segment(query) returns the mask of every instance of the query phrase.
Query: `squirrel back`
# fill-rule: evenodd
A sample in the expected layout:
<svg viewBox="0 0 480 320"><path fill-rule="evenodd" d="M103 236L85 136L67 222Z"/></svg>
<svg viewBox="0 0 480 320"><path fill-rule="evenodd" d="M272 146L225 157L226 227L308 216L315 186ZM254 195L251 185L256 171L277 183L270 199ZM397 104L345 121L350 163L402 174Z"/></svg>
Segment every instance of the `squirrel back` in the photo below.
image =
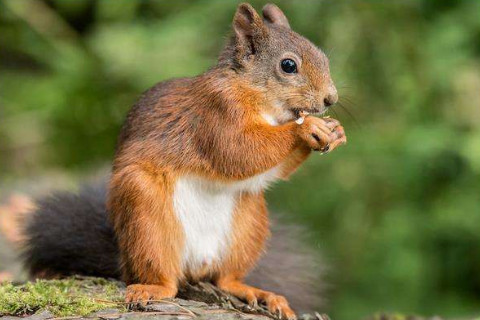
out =
<svg viewBox="0 0 480 320"><path fill-rule="evenodd" d="M93 276L117 279L121 278L119 251L113 228L109 220L105 206L106 192L106 184L97 182L82 187L78 193L60 192L33 201L36 208L25 219L24 225L19 225L22 235L22 256L25 267L32 277L53 278L75 275ZM272 234L267 251L247 278L247 283L280 293L286 296L293 307L300 311L311 311L320 307L324 302L324 283L322 278L324 271L324 265L320 259L319 254L301 241L304 230L300 226L283 224L276 220L272 225ZM11 216L17 212L10 212Z"/></svg>

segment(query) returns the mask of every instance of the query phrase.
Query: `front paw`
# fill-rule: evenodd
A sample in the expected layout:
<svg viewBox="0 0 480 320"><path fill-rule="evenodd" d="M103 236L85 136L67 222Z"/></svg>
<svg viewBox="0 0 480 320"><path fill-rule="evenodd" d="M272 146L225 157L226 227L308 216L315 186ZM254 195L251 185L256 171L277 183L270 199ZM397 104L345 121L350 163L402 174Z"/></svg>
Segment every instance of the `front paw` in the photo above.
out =
<svg viewBox="0 0 480 320"><path fill-rule="evenodd" d="M339 121L331 118L319 118L311 116L307 116L302 124L300 124L297 128L299 136L306 145L315 151L328 152L333 150L340 145L346 143L346 137L344 129L340 124Z"/></svg>

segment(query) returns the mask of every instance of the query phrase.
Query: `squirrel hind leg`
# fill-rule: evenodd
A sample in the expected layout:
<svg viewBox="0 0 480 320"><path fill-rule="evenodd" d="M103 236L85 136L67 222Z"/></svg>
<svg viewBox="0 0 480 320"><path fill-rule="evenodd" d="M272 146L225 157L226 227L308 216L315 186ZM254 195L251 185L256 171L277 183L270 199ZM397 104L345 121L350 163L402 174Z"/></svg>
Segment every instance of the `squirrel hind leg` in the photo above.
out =
<svg viewBox="0 0 480 320"><path fill-rule="evenodd" d="M260 260L257 265L246 278L246 282L252 285L284 295L288 300L291 306L298 312L311 312L325 306L325 297L328 286L324 281L325 273L327 268L321 258L318 251L310 247L302 240L306 232L301 226L283 223L275 219L272 223L272 235L267 247L266 253Z"/></svg>
<svg viewBox="0 0 480 320"><path fill-rule="evenodd" d="M217 285L220 289L248 302L249 305L255 308L259 302L264 302L270 312L282 319L296 319L295 312L290 307L285 297L247 285L240 281L229 277L218 279Z"/></svg>
<svg viewBox="0 0 480 320"><path fill-rule="evenodd" d="M128 286L126 291L125 302L130 303L137 303L144 304L150 300L156 300L154 301L170 298L174 298L176 295L178 290L176 284L172 283L168 285L137 284L132 284Z"/></svg>

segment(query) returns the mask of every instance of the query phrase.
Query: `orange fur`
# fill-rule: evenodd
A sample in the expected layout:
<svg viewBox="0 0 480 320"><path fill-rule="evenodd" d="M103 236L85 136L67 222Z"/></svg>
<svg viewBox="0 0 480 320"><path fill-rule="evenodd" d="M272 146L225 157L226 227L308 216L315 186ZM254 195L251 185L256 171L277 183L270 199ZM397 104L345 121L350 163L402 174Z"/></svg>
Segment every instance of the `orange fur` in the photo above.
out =
<svg viewBox="0 0 480 320"><path fill-rule="evenodd" d="M233 274L242 279L255 264L264 249L264 244L270 234L269 229L268 215L263 192L257 194L243 193L237 199L234 213L233 232L233 238L229 253L219 271L219 278L227 277Z"/></svg>
<svg viewBox="0 0 480 320"><path fill-rule="evenodd" d="M287 178L308 157L312 150L333 149L346 141L344 132L338 121L307 116L302 126L294 122L294 114L299 110L318 111L318 105L336 98L325 55L303 38L289 30L288 22L281 11L275 5L267 5L264 10L265 22L248 4L240 4L234 19L235 35L231 44L226 47L217 66L197 77L172 80L158 84L146 92L130 112L120 134L109 189L107 204L118 240L121 253L124 279L128 283L127 301L158 299L174 296L181 282L209 279L214 281L222 288L252 303L264 300L270 310L292 318L294 314L283 297L242 284L243 279L262 253L268 234L268 217L263 192L238 192L233 218L232 239L225 259L195 270L186 270L182 267L181 258L185 235L173 207L173 194L176 181L183 176L194 175L210 181L233 182L247 179L276 167L280 168L280 178ZM293 49L302 51L301 55L304 80L283 76L277 69L268 71L268 80L260 70L266 61L251 58L259 51L255 47L271 41L270 31L289 38L284 45L297 44ZM270 125L262 115L268 114L280 119L278 125ZM278 45L270 47L272 57L278 54Z"/></svg>
<svg viewBox="0 0 480 320"><path fill-rule="evenodd" d="M302 146L293 151L285 160L282 167L281 178L285 180L287 180L290 176L290 175L294 173L303 162L308 158L311 153L311 149L309 147L303 146Z"/></svg>
<svg viewBox="0 0 480 320"><path fill-rule="evenodd" d="M127 300L131 301L144 298L151 299L159 299L176 296L178 281L181 274L179 262L182 243L182 230L173 211L171 200L171 184L172 178L168 172L154 171L147 167L131 165L116 172L112 175L108 206L116 230L122 232L117 232L118 241L122 252L122 267L124 279L128 284L143 283L150 284L149 287L134 285L128 287L127 294Z"/></svg>
<svg viewBox="0 0 480 320"><path fill-rule="evenodd" d="M216 283L222 289L244 299L251 305L255 305L260 301L265 302L272 313L282 312L287 318L293 317L294 313L289 307L285 298L276 294L249 286L243 283L244 278L255 264L263 250L266 241L270 234L268 226L268 214L263 193L255 194L251 194L243 193L237 200L237 204L234 219L234 228L233 240L229 255L220 269Z"/></svg>

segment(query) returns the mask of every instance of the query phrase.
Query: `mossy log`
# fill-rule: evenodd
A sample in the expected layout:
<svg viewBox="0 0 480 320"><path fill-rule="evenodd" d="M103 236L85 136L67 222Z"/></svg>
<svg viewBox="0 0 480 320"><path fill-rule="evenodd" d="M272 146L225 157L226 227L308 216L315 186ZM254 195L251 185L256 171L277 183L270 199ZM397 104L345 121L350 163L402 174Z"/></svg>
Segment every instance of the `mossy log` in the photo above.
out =
<svg viewBox="0 0 480 320"><path fill-rule="evenodd" d="M38 280L34 282L20 283L15 284L7 283L0 284L0 320L28 319L33 320L60 319L64 320L77 319L101 319L106 320L147 318L151 320L190 319L241 319L262 320L277 319L263 305L253 308L242 301L220 290L211 284L202 282L194 285L186 285L180 291L177 298L159 301L154 301L146 305L128 305L122 301L125 291L125 285L118 281L86 277L74 277L61 280ZM443 320L438 317L426 318L411 316L379 314L365 319L367 320ZM311 314L304 314L299 316L299 320L330 320L327 315L315 312Z"/></svg>
<svg viewBox="0 0 480 320"><path fill-rule="evenodd" d="M127 305L122 300L125 290L125 285L121 282L95 278L76 277L62 280L41 280L19 284L4 283L0 287L0 316L3 320L25 318L33 320L58 319L133 319L147 317L151 319L188 319L192 318L201 319L276 319L263 305L253 308L236 298L223 292L211 284L202 282L194 285L183 286L176 299L154 301L146 305ZM326 315L315 314L303 315L298 319L329 319Z"/></svg>

